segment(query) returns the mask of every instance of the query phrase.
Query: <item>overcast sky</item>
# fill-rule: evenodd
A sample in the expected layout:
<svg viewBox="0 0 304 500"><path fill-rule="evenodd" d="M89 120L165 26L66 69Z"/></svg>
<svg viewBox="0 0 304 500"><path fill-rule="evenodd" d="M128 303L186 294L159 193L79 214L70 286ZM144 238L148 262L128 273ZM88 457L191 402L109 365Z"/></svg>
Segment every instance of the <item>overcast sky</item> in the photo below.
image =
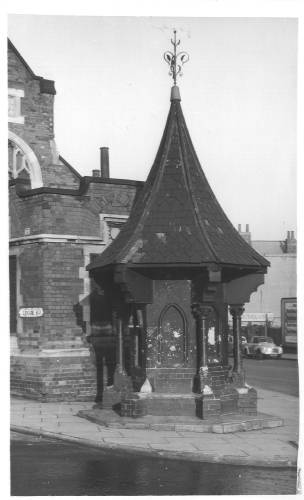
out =
<svg viewBox="0 0 304 500"><path fill-rule="evenodd" d="M161 138L170 104L170 89L172 82L168 74L168 67L163 59L163 52L171 49L170 38L175 27L183 49L191 55L178 82L181 92L183 110L192 139L203 169L220 203L233 224L249 224L253 239L284 239L288 230L296 230L296 161L297 21L291 18L219 18L97 17L9 15L9 38L36 74L55 81L57 93L55 100L55 138L60 154L83 175L91 175L91 170L99 167L99 146L110 147L110 173L112 177L145 180L153 161Z"/></svg>

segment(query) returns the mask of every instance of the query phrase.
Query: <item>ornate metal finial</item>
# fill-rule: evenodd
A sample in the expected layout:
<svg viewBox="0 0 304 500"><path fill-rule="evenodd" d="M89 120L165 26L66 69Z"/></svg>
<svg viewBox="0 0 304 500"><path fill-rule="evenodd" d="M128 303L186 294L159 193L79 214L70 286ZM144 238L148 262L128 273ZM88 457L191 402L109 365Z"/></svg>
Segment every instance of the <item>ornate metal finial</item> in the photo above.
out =
<svg viewBox="0 0 304 500"><path fill-rule="evenodd" d="M174 52L168 51L164 52L164 57L165 61L169 64L170 68L169 75L173 77L174 85L176 85L176 81L177 75L182 76L181 70L183 65L189 60L189 56L187 52L178 52L178 54L176 50L181 41L176 39L176 30L174 30L174 40L171 39L171 42L174 48Z"/></svg>

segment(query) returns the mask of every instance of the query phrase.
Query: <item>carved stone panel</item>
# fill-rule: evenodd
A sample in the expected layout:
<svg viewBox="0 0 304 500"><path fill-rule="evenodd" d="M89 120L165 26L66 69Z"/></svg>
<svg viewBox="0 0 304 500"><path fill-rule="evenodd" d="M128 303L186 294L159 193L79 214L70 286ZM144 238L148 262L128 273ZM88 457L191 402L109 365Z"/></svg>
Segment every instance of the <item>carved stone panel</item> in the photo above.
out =
<svg viewBox="0 0 304 500"><path fill-rule="evenodd" d="M186 345L185 341L186 335L186 324L183 312L178 306L171 304L164 309L160 315L159 328L159 354L161 366L166 367L176 367L181 366L185 363Z"/></svg>

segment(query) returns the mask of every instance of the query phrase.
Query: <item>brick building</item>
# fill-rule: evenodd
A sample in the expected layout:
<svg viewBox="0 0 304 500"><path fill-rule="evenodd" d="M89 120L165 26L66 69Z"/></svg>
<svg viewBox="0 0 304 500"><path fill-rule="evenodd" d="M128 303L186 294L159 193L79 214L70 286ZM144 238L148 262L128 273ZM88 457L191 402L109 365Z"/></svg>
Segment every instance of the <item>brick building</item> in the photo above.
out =
<svg viewBox="0 0 304 500"><path fill-rule="evenodd" d="M252 247L267 259L271 265L265 278L265 282L250 296L250 302L246 304L243 322L244 326L249 323L253 325L260 326L262 332L265 326L265 321L268 322L268 334L273 335L278 343L284 342L284 334L281 330L284 320L284 313L282 309L282 305L285 300L296 302L297 292L297 242L294 231L288 231L285 240L253 240L248 224L243 232L240 223L238 229L245 240L252 245ZM293 343L296 344L296 331L295 329Z"/></svg>
<svg viewBox="0 0 304 500"><path fill-rule="evenodd" d="M245 240L257 251L266 258L271 264L263 284L250 296L250 302L246 304L242 323L244 335L249 338L256 334L262 335L266 334L272 337L277 344L283 344L284 348L291 349L297 349L297 242L294 231L288 231L285 240L253 240L247 224L244 232L240 224L238 230ZM232 324L232 317L229 322Z"/></svg>
<svg viewBox="0 0 304 500"><path fill-rule="evenodd" d="M10 287L11 375L11 393L38 399L47 400L71 399L76 400L94 399L96 395L96 367L87 338L100 327L95 297L97 293L91 285L86 268L95 254L99 254L118 232L121 224L126 220L134 199L143 183L127 180L109 178L108 148L101 148L101 168L90 176L83 177L58 154L54 138L54 100L56 92L54 82L36 75L9 40L8 45L8 78L9 112L8 122L10 239L9 243Z"/></svg>

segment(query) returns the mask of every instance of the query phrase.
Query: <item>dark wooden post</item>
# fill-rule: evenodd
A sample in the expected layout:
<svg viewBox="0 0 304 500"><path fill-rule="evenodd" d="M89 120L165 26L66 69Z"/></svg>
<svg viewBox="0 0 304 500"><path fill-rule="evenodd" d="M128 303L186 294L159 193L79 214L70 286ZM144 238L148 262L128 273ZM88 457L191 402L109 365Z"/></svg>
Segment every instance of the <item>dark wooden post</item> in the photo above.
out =
<svg viewBox="0 0 304 500"><path fill-rule="evenodd" d="M232 316L233 322L233 349L234 361L233 372L240 375L243 373L243 363L241 349L241 317L244 311L243 304L238 304L236 305L230 305L230 312Z"/></svg>

